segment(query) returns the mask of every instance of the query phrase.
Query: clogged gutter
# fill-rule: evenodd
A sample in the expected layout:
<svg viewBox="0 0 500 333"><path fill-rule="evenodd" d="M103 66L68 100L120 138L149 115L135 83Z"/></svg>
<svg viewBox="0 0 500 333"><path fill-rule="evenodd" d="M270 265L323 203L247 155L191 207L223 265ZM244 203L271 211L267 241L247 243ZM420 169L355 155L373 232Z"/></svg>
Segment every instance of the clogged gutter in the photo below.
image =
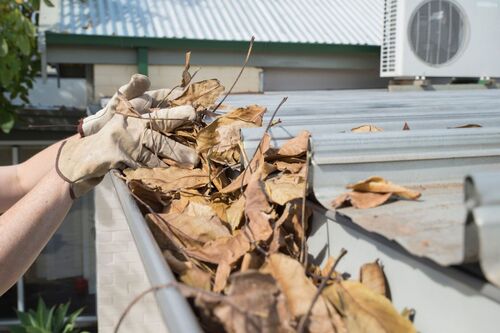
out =
<svg viewBox="0 0 500 333"><path fill-rule="evenodd" d="M265 133L254 156L245 156L240 137L240 128L263 126L263 115L267 110L257 105L238 107L222 105L223 114L215 114L215 103L224 90L217 79L192 83L188 60L181 85L185 91L179 96L162 102L162 108L190 104L198 111L198 119L168 134L171 139L197 149L201 162L197 166L178 165L174 160L163 160L169 167L150 169L144 168L124 170L124 178L146 219L168 263L178 280L177 288L189 298L204 330L212 332L416 332L409 318L410 311L397 312L390 301L382 268L377 261L361 267L360 281L349 280L334 268L345 252L328 259L323 268L308 261L306 242L308 223L312 213L304 203L308 193L307 183L308 175L309 134L306 130L280 147L271 147L269 134Z"/></svg>

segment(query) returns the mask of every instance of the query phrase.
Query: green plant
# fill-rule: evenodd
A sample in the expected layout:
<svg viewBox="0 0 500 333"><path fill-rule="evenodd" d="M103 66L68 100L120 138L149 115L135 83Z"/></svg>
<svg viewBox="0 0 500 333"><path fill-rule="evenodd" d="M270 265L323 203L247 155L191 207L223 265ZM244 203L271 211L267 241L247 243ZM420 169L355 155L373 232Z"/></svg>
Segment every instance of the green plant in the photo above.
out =
<svg viewBox="0 0 500 333"><path fill-rule="evenodd" d="M84 309L80 309L68 315L69 302L48 308L42 299L39 298L36 310L30 310L27 312L17 312L18 318L22 324L10 328L11 333L74 333L79 332L75 327L75 323L77 318Z"/></svg>
<svg viewBox="0 0 500 333"><path fill-rule="evenodd" d="M40 70L39 54L36 45L36 30L35 25L32 21L33 14L40 8L40 0L0 0L0 130L6 133L10 131L14 124L15 119L13 111L17 107L12 103L14 99L19 97L24 103L28 103L28 91L33 85L33 80ZM48 6L52 6L49 0L43 0Z"/></svg>

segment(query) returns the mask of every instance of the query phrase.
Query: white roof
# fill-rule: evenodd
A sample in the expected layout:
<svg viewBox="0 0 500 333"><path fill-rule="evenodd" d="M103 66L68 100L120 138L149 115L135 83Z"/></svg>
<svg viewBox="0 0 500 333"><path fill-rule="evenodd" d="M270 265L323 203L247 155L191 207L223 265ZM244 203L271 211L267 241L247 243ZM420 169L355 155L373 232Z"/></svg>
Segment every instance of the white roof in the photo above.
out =
<svg viewBox="0 0 500 333"><path fill-rule="evenodd" d="M253 34L258 42L268 42L310 43L352 45L381 45L384 0L194 0L59 0L57 7L59 18L49 30L54 32L89 35L190 39L233 41L248 41Z"/></svg>

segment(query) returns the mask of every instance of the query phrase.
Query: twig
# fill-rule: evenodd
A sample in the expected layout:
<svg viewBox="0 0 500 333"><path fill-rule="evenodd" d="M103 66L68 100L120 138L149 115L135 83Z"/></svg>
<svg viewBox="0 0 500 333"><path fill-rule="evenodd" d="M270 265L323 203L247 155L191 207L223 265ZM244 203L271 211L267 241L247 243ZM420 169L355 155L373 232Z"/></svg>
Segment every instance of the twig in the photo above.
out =
<svg viewBox="0 0 500 333"><path fill-rule="evenodd" d="M318 288L316 293L313 298L307 312L301 319L297 331L299 333L303 333L305 328L306 323L309 317L316 302L320 296L323 290L326 286L327 282L334 271L337 265L343 257L347 254L347 250L342 248L339 255L330 269L326 277L323 278Z"/></svg>
<svg viewBox="0 0 500 333"><path fill-rule="evenodd" d="M309 168L310 161L311 157L310 152L310 140L308 140L307 150L306 155L306 162L305 166L306 170L305 174L306 176L303 195L302 200L301 214L301 218L303 233L301 241L301 262L303 262L303 266L307 269L308 263L308 259L306 237L306 223L305 219L306 213L306 198L308 190Z"/></svg>
<svg viewBox="0 0 500 333"><path fill-rule="evenodd" d="M239 73L236 78L231 87L223 98L211 112L215 112L222 104L232 91L234 87L240 78L249 60L252 51L253 45L255 38L256 37L252 36L250 42L246 57L243 65Z"/></svg>

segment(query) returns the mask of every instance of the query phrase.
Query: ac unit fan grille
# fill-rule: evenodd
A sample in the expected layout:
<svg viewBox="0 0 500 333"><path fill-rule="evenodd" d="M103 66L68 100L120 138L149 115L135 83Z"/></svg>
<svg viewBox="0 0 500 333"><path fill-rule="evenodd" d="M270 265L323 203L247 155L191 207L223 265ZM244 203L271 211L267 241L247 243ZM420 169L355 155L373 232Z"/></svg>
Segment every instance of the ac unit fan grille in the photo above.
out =
<svg viewBox="0 0 500 333"><path fill-rule="evenodd" d="M409 24L409 41L412 49L416 56L427 64L434 65L443 65L451 61L459 52L462 48L465 41L465 23L464 16L460 8L451 1L447 0L428 0L415 10Z"/></svg>
<svg viewBox="0 0 500 333"><path fill-rule="evenodd" d="M395 71L396 53L396 34L397 8L398 0L386 0L384 10L384 23L383 38L381 54L381 72L386 73Z"/></svg>

